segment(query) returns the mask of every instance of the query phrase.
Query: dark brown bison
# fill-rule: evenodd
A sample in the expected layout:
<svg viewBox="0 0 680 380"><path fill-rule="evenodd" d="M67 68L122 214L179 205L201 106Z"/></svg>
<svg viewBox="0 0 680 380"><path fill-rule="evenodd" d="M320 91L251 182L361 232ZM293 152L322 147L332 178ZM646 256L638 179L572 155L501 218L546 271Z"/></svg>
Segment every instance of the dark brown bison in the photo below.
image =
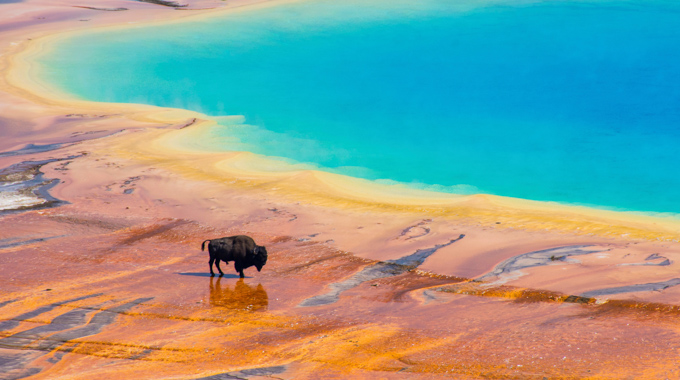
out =
<svg viewBox="0 0 680 380"><path fill-rule="evenodd" d="M266 263L267 259L267 252L264 246L260 246L256 245L253 239L247 236L241 235L236 236L226 237L215 239L205 240L202 244L202 252L205 248L205 243L208 242L208 249L210 257L209 263L211 276L214 276L213 267L214 263L222 277L223 273L219 264L221 260L227 263L234 260L234 268L239 274L241 278L244 278L243 270L248 267L255 266L259 272Z"/></svg>

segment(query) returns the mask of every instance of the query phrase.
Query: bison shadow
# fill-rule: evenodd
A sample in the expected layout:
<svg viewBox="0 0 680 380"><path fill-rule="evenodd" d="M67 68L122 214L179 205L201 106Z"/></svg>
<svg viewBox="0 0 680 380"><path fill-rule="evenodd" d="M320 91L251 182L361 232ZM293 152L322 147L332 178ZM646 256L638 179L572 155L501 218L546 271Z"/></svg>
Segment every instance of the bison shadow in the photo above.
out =
<svg viewBox="0 0 680 380"><path fill-rule="evenodd" d="M179 272L175 274L177 274L186 276L207 277L211 278L216 276L212 276L210 273L194 272ZM240 275L232 274L225 274L221 276L218 275L217 277L221 277L231 279L238 279ZM252 278L252 276L247 276L244 278Z"/></svg>
<svg viewBox="0 0 680 380"><path fill-rule="evenodd" d="M228 285L224 286L220 283L221 279L219 276L215 281L211 276L210 283L210 295L209 302L211 306L233 310L246 311L262 311L268 309L268 295L261 283L256 286L250 286L240 279L234 284L233 288Z"/></svg>

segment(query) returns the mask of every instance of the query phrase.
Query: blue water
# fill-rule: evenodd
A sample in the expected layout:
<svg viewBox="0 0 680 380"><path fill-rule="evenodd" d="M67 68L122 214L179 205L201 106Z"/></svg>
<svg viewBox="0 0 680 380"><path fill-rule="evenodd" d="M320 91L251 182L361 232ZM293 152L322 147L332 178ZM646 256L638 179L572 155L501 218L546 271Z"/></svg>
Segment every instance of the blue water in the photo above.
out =
<svg viewBox="0 0 680 380"><path fill-rule="evenodd" d="M418 187L458 193L483 193L633 211L680 213L680 158L677 147L680 142L680 6L669 0L626 1L566 0L544 1L356 0L314 0L238 12L199 22L85 34L60 43L52 53L41 58L45 79L82 98L110 102L132 102L191 109L211 115L244 115L244 123L219 125L202 142L206 149L244 150L312 165L324 170L376 180L395 181Z"/></svg>

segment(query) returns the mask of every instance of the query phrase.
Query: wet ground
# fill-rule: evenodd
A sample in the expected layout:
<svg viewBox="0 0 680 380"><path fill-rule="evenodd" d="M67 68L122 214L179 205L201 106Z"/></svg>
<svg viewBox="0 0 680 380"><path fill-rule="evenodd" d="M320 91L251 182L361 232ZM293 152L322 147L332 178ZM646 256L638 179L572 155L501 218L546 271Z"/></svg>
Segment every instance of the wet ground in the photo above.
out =
<svg viewBox="0 0 680 380"><path fill-rule="evenodd" d="M375 262L338 251L325 244L282 236L253 236L270 251L269 261L261 273L249 267L243 280L230 270L222 277L209 277L207 255L199 249L203 237L224 233L188 220L170 219L153 222L139 218L92 217L67 206L9 215L0 220L0 226L24 232L19 236L4 237L0 249L2 260L0 307L0 379L57 379L130 378L147 379L354 378L561 379L584 378L659 379L680 377L677 359L680 336L678 332L680 311L676 306L622 301L600 304L587 297L500 285L495 287L479 280L429 275L416 269L437 247L420 250L395 261ZM491 273L496 276L522 260L513 260ZM559 251L585 255L585 247ZM446 244L454 246L463 235Z"/></svg>
<svg viewBox="0 0 680 380"><path fill-rule="evenodd" d="M40 168L49 163L65 161L61 164L60 170L64 170L65 168L75 156L61 158L54 158L36 161L25 161L17 163L0 170L0 215L9 213L55 207L65 203L49 194L49 190L56 185L59 181L53 178L45 178ZM29 150L32 154L35 151Z"/></svg>

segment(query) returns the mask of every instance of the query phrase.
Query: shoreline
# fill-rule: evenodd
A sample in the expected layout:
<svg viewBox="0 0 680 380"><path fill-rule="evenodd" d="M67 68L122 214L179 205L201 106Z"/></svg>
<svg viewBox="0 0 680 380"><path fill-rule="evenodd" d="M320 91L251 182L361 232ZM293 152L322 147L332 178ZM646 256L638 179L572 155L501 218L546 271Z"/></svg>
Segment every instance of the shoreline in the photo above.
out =
<svg viewBox="0 0 680 380"><path fill-rule="evenodd" d="M48 98L57 94L18 89L7 83L30 79L27 72L8 78L7 61L23 64L14 54L29 42L45 43L52 35L83 28L87 17L95 27L163 19L188 14L163 6L114 0L63 0L56 5L44 0L0 5L0 28L15 23L7 14L30 20L0 37L0 126L6 137L0 144L0 170L22 162L56 160L41 166L43 178L59 181L48 192L63 205L0 215L0 285L0 359L0 371L40 379L142 378L147 379L275 376L286 379L313 379L323 377L408 379L455 378L673 378L678 373L675 352L680 340L675 327L679 298L680 223L668 218L629 214L484 195L460 196L429 192L288 166L248 152L200 152L186 145L214 122L208 116L189 111L139 105L98 103ZM223 266L225 277L209 277L207 253L200 250L202 240L245 233L267 248L270 258L261 273L248 267L245 280L238 280L231 265ZM215 0L186 0L190 8L222 3ZM130 8L112 13L76 7ZM63 19L43 25L39 18L56 14Z"/></svg>
<svg viewBox="0 0 680 380"><path fill-rule="evenodd" d="M132 140L127 148L124 143L117 145L128 157L134 156L135 152L142 152L147 158L151 155L162 161L162 156L176 154L184 156L183 170L193 176L222 178L245 177L257 182L259 187L271 190L270 194L280 196L292 202L308 202L331 207L368 209L383 212L411 212L452 219L471 219L477 222L490 225L500 221L503 227L533 230L550 230L581 235L592 235L606 237L627 237L634 239L680 241L680 220L671 215L614 211L582 206L565 205L555 202L536 201L484 194L462 195L416 189L402 184L382 184L369 180L305 168L303 164L289 164L276 159L248 152L203 152L191 147L191 139L198 139L205 129L212 128L212 123L208 122L188 129L159 132L157 137L152 137L154 144L135 144Z"/></svg>

